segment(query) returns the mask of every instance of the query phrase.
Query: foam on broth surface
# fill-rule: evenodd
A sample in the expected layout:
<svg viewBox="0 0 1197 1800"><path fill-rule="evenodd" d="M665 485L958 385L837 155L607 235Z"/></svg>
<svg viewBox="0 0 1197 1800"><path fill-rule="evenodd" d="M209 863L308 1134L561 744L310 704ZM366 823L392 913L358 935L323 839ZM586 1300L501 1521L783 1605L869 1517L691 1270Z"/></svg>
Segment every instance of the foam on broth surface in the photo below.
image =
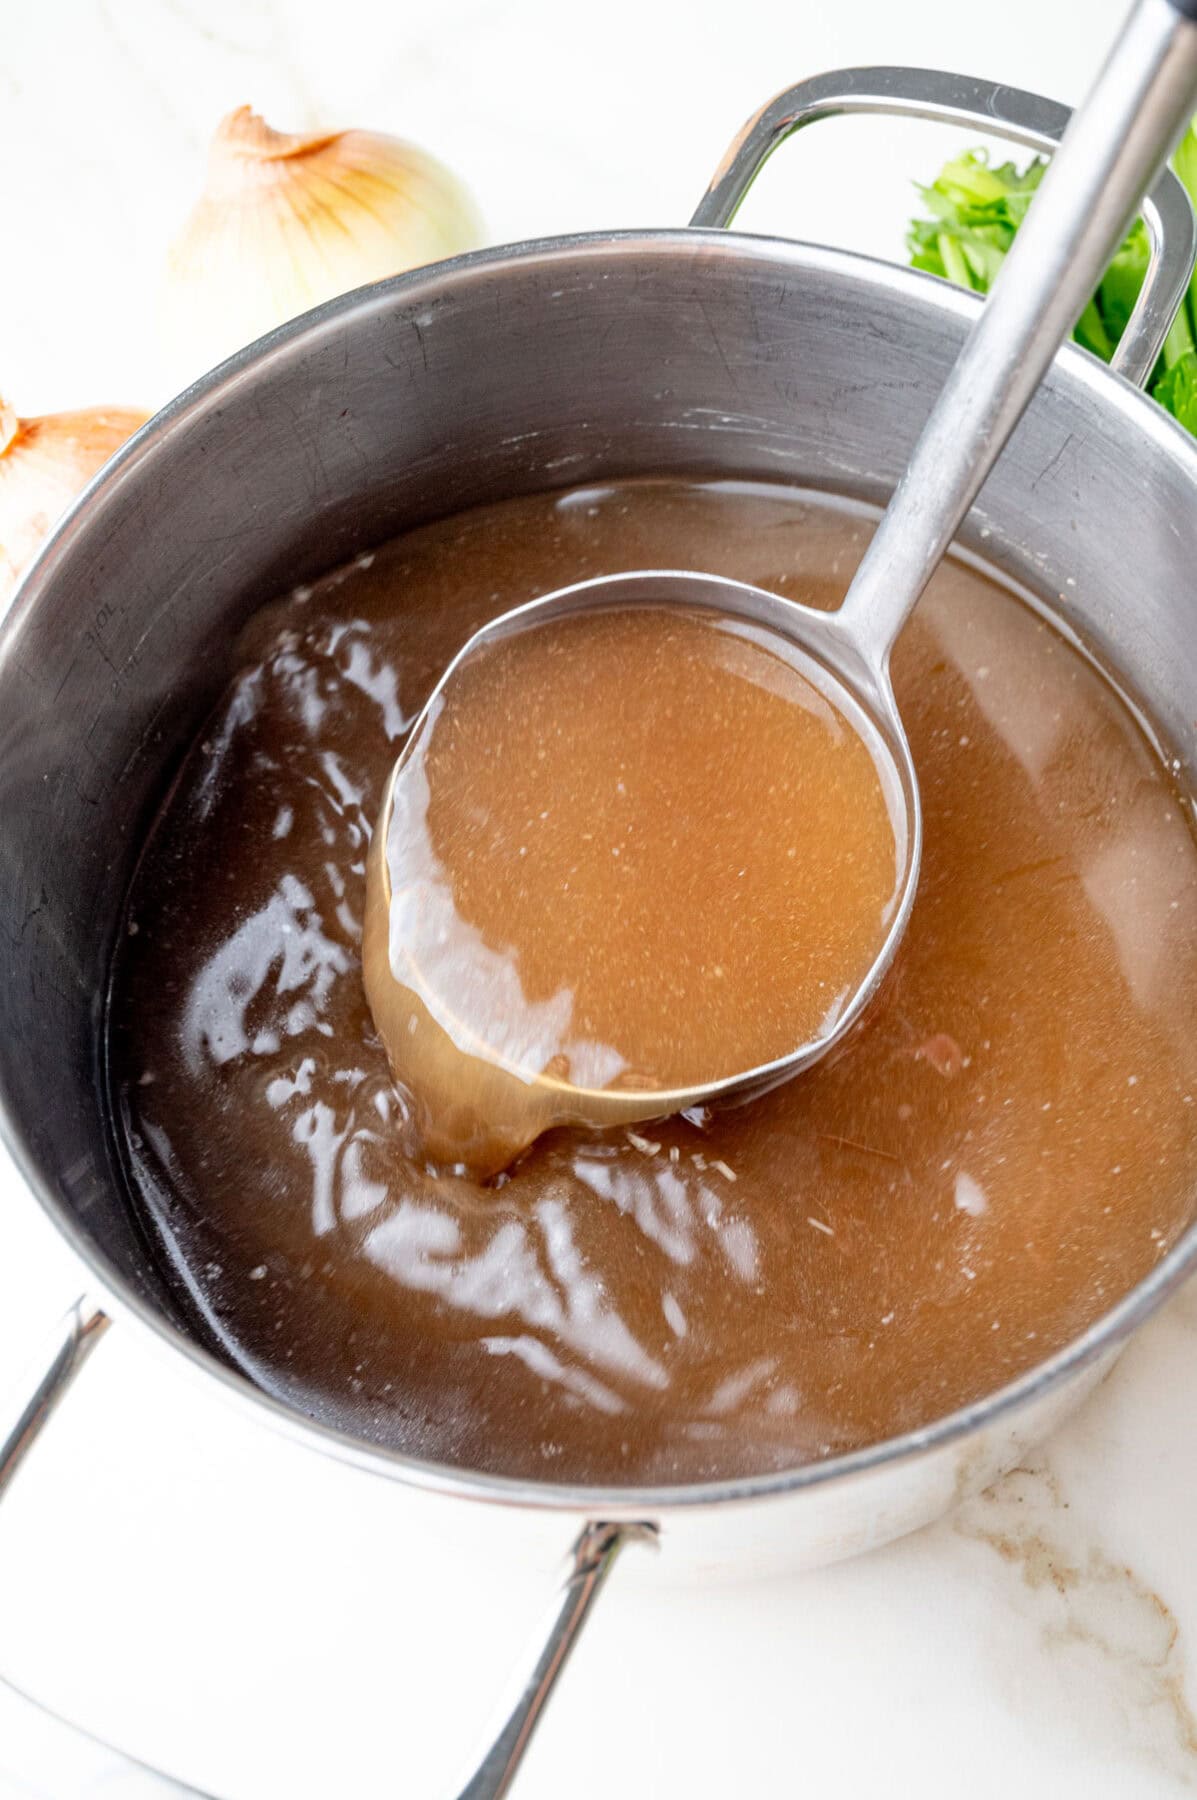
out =
<svg viewBox="0 0 1197 1800"><path fill-rule="evenodd" d="M422 1456L538 1479L672 1482L789 1466L910 1428L993 1389L1077 1334L1150 1269L1191 1219L1197 1183L1197 852L1184 805L1121 701L1085 660L1018 600L971 569L947 564L936 577L896 649L894 679L922 784L927 840L913 920L885 989L834 1057L750 1106L607 1134L568 1129L543 1138L498 1188L429 1176L397 1151L396 1091L363 994L359 956L367 840L400 741L441 671L471 631L514 603L590 575L683 562L829 606L842 595L871 524L847 509L779 488L646 482L508 503L419 531L262 613L244 642L244 668L191 754L142 858L114 977L112 1058L134 1201L228 1354L264 1386L314 1413Z"/></svg>
<svg viewBox="0 0 1197 1800"><path fill-rule="evenodd" d="M692 1089L756 1069L827 1035L874 965L898 902L904 869L891 814L900 803L830 682L777 634L716 614L656 603L551 617L476 648L450 675L399 761L368 865L363 967L372 1014L414 1117L413 1149L439 1167L464 1166L483 1177L503 1169L551 1123L610 1124L606 1093Z"/></svg>

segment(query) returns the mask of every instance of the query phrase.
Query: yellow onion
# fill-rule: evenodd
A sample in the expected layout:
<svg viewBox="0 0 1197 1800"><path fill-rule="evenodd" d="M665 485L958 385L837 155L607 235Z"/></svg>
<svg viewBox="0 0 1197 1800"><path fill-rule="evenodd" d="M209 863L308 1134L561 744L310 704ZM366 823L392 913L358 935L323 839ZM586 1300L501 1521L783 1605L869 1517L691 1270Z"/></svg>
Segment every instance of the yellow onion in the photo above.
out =
<svg viewBox="0 0 1197 1800"><path fill-rule="evenodd" d="M6 605L24 568L65 509L114 451L146 421L147 413L127 409L95 408L23 419L0 396L0 608Z"/></svg>
<svg viewBox="0 0 1197 1800"><path fill-rule="evenodd" d="M402 140L365 130L292 136L272 129L246 105L228 115L217 129L211 148L206 188L169 257L162 309L163 334L174 380L187 381L270 329L336 294L477 246L481 223L467 191L441 163Z"/></svg>

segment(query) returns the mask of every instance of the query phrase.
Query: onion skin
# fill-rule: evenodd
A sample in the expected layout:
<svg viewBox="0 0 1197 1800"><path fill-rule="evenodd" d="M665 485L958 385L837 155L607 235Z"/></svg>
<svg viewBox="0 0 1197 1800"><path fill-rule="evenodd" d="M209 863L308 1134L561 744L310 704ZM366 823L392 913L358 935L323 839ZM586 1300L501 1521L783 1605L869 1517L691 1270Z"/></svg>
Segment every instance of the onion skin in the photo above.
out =
<svg viewBox="0 0 1197 1800"><path fill-rule="evenodd" d="M341 293L478 246L481 238L480 218L465 188L441 163L406 142L384 134L359 130L301 135L276 132L246 106L225 117L212 140L205 190L169 255L160 318L170 377L184 384L281 323Z"/></svg>
<svg viewBox="0 0 1197 1800"><path fill-rule="evenodd" d="M0 610L6 607L26 567L63 512L120 445L145 423L149 414L125 408L94 408L22 419L0 398Z"/></svg>

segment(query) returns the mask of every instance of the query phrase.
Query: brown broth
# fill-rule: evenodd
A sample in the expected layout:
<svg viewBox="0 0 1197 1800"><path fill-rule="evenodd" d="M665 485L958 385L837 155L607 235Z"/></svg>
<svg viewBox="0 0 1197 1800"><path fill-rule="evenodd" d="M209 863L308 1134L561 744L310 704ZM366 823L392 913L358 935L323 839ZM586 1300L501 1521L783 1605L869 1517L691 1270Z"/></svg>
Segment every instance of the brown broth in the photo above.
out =
<svg viewBox="0 0 1197 1800"><path fill-rule="evenodd" d="M552 618L480 647L453 671L400 759L368 870L363 970L374 1020L418 1127L415 1147L433 1163L494 1175L553 1123L611 1124L611 1092L650 1094L635 1119L678 1109L653 1104L651 1095L731 1079L826 1036L875 963L897 903L903 871L886 783L870 748L806 660L775 634L718 615L648 604Z"/></svg>
<svg viewBox="0 0 1197 1800"><path fill-rule="evenodd" d="M190 757L150 840L133 889L112 1004L112 1054L133 1193L171 1266L231 1358L266 1388L314 1414L426 1458L544 1479L672 1482L787 1467L916 1426L995 1388L1079 1333L1150 1269L1192 1219L1197 1170L1197 856L1186 809L1124 704L1085 659L1019 600L969 567L945 565L901 638L893 670L922 785L927 838L915 914L886 987L835 1056L750 1106L607 1133L574 1129L548 1134L497 1187L429 1175L400 1151L401 1104L363 994L359 954L367 841L401 739L452 654L484 620L524 599L590 575L682 562L830 606L842 595L872 525L854 511L777 487L644 481L508 503L415 532L261 613L244 643L244 667Z"/></svg>

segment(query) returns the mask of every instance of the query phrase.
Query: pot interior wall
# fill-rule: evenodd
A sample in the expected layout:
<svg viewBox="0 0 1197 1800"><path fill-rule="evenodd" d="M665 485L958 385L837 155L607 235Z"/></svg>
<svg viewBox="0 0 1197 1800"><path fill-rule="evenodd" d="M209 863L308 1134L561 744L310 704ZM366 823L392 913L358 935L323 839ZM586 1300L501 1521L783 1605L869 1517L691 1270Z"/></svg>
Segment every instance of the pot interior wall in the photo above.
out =
<svg viewBox="0 0 1197 1800"><path fill-rule="evenodd" d="M782 479L880 501L889 491L971 317L971 302L932 281L832 253L725 236L672 233L572 241L450 265L354 295L287 329L167 410L83 501L29 579L0 639L0 935L6 948L0 994L0 1088L13 1136L55 1209L166 1317L176 1310L131 1220L109 1158L97 1045L112 928L142 833L180 755L230 672L235 633L257 603L407 526L500 496L636 473L671 471ZM1197 539L1197 454L1178 431L1074 352L1056 368L987 488L969 534L989 560L1048 597L1140 695L1182 756L1193 748L1197 700L1191 582Z"/></svg>

